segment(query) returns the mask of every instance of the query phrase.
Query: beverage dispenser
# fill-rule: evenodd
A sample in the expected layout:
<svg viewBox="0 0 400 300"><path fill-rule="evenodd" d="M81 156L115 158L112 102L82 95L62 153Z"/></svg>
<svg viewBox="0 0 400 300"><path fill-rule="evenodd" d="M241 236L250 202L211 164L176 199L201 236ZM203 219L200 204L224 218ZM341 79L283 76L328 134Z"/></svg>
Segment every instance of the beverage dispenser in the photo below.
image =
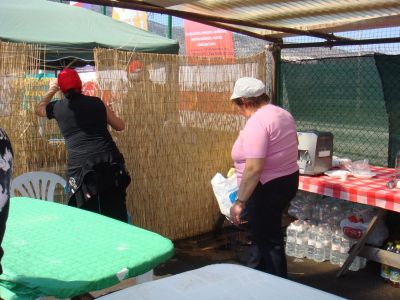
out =
<svg viewBox="0 0 400 300"><path fill-rule="evenodd" d="M309 175L317 175L322 173L332 168L333 142L333 134L329 132L323 132L315 130L310 130L306 131L297 131L298 143L298 157L297 162L299 166L299 170L300 174Z"/></svg>

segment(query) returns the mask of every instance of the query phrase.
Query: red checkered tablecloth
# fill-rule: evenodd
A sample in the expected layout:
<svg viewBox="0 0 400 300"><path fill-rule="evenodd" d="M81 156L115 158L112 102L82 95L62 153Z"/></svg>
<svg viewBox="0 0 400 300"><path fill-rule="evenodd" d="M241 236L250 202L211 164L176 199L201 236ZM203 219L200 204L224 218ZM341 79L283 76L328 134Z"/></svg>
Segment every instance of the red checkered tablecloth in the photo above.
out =
<svg viewBox="0 0 400 300"><path fill-rule="evenodd" d="M386 183L394 176L394 169L389 168L377 167L371 166L371 171L377 174L373 178L367 179L362 179L349 175L346 181L343 181L339 178L333 178L326 175L312 176L300 175L299 189L305 191L311 192L350 201L369 205L383 208L389 210L400 212L400 188L396 188L390 189L386 187Z"/></svg>

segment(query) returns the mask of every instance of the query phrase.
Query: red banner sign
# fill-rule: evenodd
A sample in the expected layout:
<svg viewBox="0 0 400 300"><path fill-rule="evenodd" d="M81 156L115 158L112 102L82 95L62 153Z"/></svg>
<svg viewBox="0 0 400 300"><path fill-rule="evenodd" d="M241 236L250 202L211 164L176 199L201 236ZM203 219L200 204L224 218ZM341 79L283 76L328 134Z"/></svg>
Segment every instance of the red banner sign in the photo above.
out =
<svg viewBox="0 0 400 300"><path fill-rule="evenodd" d="M207 56L229 58L234 58L233 39L232 32L188 20L184 20L185 37L186 55L191 56Z"/></svg>

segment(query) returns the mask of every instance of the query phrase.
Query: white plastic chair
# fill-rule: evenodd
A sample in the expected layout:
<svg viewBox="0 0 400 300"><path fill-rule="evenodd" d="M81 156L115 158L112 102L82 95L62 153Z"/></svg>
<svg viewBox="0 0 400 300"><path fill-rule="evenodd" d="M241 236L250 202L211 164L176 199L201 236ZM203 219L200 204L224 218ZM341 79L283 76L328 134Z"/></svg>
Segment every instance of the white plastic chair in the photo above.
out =
<svg viewBox="0 0 400 300"><path fill-rule="evenodd" d="M16 196L14 191L18 191L21 196L50 201L54 201L54 193L58 184L60 184L63 189L66 185L66 180L60 176L56 174L48 172L41 172L28 172L20 175L13 179L11 183L11 197Z"/></svg>

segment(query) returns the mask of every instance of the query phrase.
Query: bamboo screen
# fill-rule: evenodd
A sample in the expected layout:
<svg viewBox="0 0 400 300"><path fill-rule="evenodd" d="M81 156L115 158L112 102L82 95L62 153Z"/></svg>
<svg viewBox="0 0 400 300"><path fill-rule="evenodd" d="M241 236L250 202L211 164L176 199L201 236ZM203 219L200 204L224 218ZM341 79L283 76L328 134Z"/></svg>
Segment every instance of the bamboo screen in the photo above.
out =
<svg viewBox="0 0 400 300"><path fill-rule="evenodd" d="M111 50L95 49L97 93L106 102L111 104L115 112L123 118L126 124L124 132L111 132L127 161L127 167L132 176L132 183L128 190L127 205L135 225L154 231L173 239L189 237L212 230L219 215L219 209L211 188L210 181L217 171L225 175L232 165L230 155L231 147L244 121L236 112L228 100L236 79L243 76L253 76L266 79L265 53L233 61L220 61L214 58L198 58L169 55L145 54ZM42 55L35 46L7 43L0 43L0 123L10 136L14 150L14 177L25 172L42 170L56 173L65 178L66 160L65 147L56 122L35 116L34 107L47 90L50 79L55 77L55 73L47 73L39 69L38 63ZM66 196L59 190L55 201L66 203Z"/></svg>
<svg viewBox="0 0 400 300"><path fill-rule="evenodd" d="M51 137L53 135L61 137L56 123L43 118L36 117L34 113L34 107L48 89L49 79L45 77L43 73L39 68L39 63L42 55L37 46L31 45L0 42L0 126L6 130L10 138L14 152L13 178L28 171L48 171L53 172L65 177L66 154L63 143L54 143ZM61 202L66 202L62 189L56 191L56 201Z"/></svg>
<svg viewBox="0 0 400 300"><path fill-rule="evenodd" d="M45 118L38 118L34 113L34 108L48 89L50 79L55 77L54 72L47 74L41 69L39 65L45 53L39 51L39 47L34 45L0 42L0 127L4 128L9 136L14 150L13 173L14 178L23 173L33 171L46 171L56 173L65 178L66 160L66 153L63 141L55 120L50 121ZM54 201L65 203L67 201L64 191L61 187L57 187ZM61 94L56 94L59 99Z"/></svg>
<svg viewBox="0 0 400 300"><path fill-rule="evenodd" d="M160 233L173 239L188 237L212 230L219 215L219 209L211 188L210 181L217 171L225 175L232 165L230 154L231 148L244 121L234 110L229 98L236 79L243 76L253 76L265 80L266 72L266 61L264 53L232 62L209 58L199 58L169 55L134 53L115 50L96 49L95 54L97 80L105 101L110 102L115 112L124 119L127 128L121 133L113 133L115 139L126 160L128 169L133 177L128 192L128 207L135 225Z"/></svg>
<svg viewBox="0 0 400 300"><path fill-rule="evenodd" d="M39 68L40 53L36 46L31 45L7 43L0 42L0 113L1 125L7 132L11 140L14 150L14 164L13 173L14 177L28 171L50 170L64 176L63 168L65 167L65 151L63 146L52 145L47 139L48 132L58 132L56 124L36 117L33 112L33 108L48 88L49 79L41 79Z"/></svg>

